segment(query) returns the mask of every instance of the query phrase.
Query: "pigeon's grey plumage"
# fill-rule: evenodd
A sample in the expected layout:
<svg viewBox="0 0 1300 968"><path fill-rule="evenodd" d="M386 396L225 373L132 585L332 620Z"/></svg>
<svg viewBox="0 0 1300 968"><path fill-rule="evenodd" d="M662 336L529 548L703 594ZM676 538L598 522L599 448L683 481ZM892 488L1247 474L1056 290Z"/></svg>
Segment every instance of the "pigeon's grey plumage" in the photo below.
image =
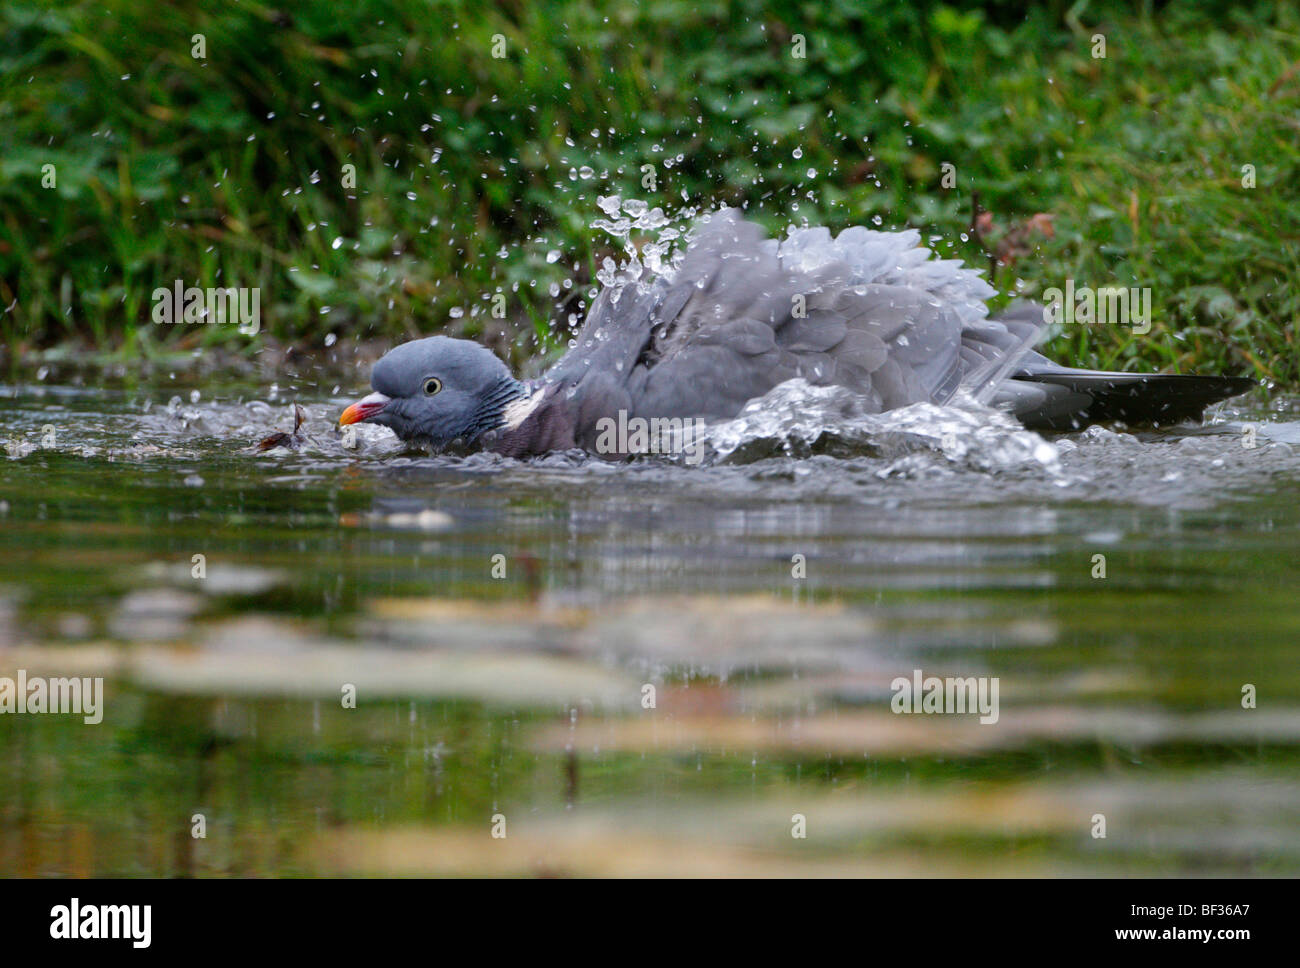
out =
<svg viewBox="0 0 1300 968"><path fill-rule="evenodd" d="M674 273L601 290L571 350L537 382L519 381L490 351L471 341L434 337L408 342L387 353L372 370L372 394L343 412L340 423L366 421L387 426L403 439L445 447L454 443L520 457L576 447L596 453L605 418L732 418L749 402L789 379L846 387L861 395L870 410L883 411L920 402L946 403L962 387L979 399L1010 410L1031 428L1068 430L1106 419L1148 424L1197 417L1207 404L1249 389L1249 379L1121 374L1062 368L1032 350L1044 326L1043 308L1023 303L992 319L984 303L995 292L978 273L955 260L932 260L915 231L888 233L853 227L833 238L825 228L795 230L779 244L733 210L722 210L702 225Z"/></svg>

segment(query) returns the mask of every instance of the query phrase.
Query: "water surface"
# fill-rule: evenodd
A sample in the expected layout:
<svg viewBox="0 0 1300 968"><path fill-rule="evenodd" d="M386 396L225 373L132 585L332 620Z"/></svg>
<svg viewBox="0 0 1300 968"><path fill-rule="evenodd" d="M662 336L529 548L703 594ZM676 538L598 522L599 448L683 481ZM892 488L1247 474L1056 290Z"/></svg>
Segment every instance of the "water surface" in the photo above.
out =
<svg viewBox="0 0 1300 968"><path fill-rule="evenodd" d="M323 386L282 389L206 379L197 398L186 385L95 388L24 383L0 388L7 452L0 456L0 674L105 676L105 720L93 727L72 716L0 716L0 873L28 875L573 874L1300 874L1300 560L1300 421L1294 401L1217 410L1208 425L1134 434L1108 428L1043 439L988 411L919 409L865 421L807 399L780 399L718 431L704 467L657 459L611 464L561 454L530 462L408 453L383 429L364 427L350 449L331 424L348 399ZM919 669L926 675L998 677L999 719L891 713L891 681ZM301 445L260 453L250 445L292 425L287 400L302 402L308 416Z"/></svg>

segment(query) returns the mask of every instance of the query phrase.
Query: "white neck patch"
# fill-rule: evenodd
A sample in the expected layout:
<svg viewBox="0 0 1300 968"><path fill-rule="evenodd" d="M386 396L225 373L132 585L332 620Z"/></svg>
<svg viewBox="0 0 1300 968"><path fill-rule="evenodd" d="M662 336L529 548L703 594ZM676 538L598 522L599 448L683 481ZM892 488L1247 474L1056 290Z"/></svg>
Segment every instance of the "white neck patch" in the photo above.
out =
<svg viewBox="0 0 1300 968"><path fill-rule="evenodd" d="M540 387L530 395L517 398L506 404L502 411L503 425L502 429L509 430L515 430L530 416L540 403L545 392L545 387Z"/></svg>

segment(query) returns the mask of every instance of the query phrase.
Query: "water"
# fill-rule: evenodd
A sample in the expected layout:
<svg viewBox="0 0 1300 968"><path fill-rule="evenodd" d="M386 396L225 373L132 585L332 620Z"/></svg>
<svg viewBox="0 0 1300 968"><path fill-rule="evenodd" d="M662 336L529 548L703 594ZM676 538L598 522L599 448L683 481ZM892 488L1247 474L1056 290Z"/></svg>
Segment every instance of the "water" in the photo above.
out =
<svg viewBox="0 0 1300 968"><path fill-rule="evenodd" d="M348 399L298 384L266 403L267 386L206 377L191 384L100 389L27 383L0 389L11 455L0 457L0 674L105 676L104 722L92 726L71 715L0 715L0 873L29 875L560 874L1300 874L1300 602L1300 407L1284 399L1263 410L1218 410L1208 426L1132 435L1103 429L1045 439L981 408L919 408L865 420L841 400L786 393L713 433L703 467L651 460L614 465L559 454L533 463L411 454L380 428L363 427L352 450L330 425ZM999 718L891 713L893 679L922 674L998 678ZM301 401L308 416L299 446L256 452L256 441L293 426L286 400ZM1256 447L1242 446L1245 424L1257 426ZM1256 688L1256 709L1243 709L1244 686Z"/></svg>

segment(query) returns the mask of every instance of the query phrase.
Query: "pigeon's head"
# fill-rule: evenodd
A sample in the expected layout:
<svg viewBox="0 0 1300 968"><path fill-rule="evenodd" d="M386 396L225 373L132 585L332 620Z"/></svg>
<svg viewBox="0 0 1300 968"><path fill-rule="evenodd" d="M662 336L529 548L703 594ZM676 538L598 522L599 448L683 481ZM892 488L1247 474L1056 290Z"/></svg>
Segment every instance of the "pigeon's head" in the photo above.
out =
<svg viewBox="0 0 1300 968"><path fill-rule="evenodd" d="M407 342L389 351L374 366L370 380L374 392L348 407L338 419L341 425L365 422L386 426L404 440L425 443L441 448L458 441L471 446L482 434L503 426L505 405L527 394L527 387L511 375L507 367L488 349L472 341L437 336Z"/></svg>

